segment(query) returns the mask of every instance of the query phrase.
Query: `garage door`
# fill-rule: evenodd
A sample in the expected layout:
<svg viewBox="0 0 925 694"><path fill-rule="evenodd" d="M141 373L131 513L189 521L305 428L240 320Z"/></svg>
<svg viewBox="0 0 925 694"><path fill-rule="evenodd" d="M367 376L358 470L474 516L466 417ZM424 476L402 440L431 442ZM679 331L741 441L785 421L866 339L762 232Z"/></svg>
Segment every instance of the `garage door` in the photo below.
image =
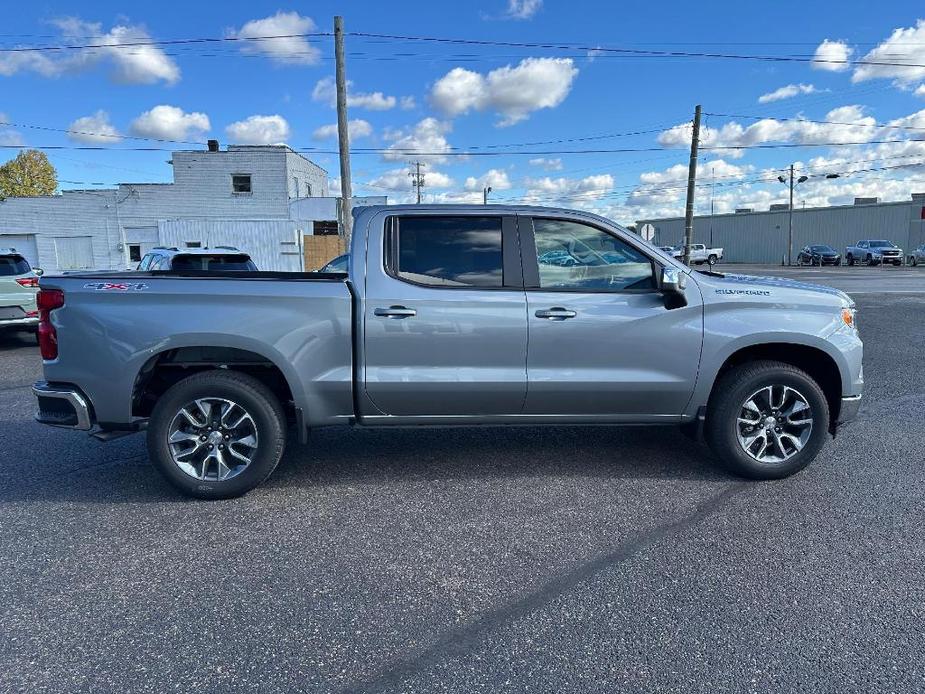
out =
<svg viewBox="0 0 925 694"><path fill-rule="evenodd" d="M31 234L27 235L5 234L0 233L0 248L14 248L33 266L39 265L35 239L35 235Z"/></svg>
<svg viewBox="0 0 925 694"><path fill-rule="evenodd" d="M93 267L93 258L91 237L87 236L77 237L58 237L54 239L57 257L57 265L59 270L70 270L89 269Z"/></svg>

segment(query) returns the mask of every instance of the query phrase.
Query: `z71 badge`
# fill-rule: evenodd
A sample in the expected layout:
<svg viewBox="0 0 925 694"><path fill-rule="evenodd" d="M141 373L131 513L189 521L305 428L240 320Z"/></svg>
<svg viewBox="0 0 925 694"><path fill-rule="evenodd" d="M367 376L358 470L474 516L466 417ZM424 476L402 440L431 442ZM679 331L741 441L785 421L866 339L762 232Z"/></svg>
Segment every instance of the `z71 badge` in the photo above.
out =
<svg viewBox="0 0 925 694"><path fill-rule="evenodd" d="M99 291L139 291L147 289L147 285L143 283L131 283L109 282L100 282L96 283L86 283L84 286L85 289L93 289Z"/></svg>

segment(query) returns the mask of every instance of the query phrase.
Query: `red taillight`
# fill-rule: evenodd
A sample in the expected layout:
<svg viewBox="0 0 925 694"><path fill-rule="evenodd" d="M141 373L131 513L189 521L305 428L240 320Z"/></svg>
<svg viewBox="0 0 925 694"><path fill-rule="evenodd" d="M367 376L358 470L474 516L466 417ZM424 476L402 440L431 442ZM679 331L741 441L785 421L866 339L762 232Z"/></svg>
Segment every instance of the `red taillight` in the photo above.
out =
<svg viewBox="0 0 925 694"><path fill-rule="evenodd" d="M15 280L20 286L25 287L37 287L39 283L37 277L25 277L21 278L18 278Z"/></svg>
<svg viewBox="0 0 925 694"><path fill-rule="evenodd" d="M52 360L58 357L58 347L56 330L50 320L50 311L64 306L64 292L56 289L40 289L36 298L40 321L38 327L38 339L41 355L44 360Z"/></svg>

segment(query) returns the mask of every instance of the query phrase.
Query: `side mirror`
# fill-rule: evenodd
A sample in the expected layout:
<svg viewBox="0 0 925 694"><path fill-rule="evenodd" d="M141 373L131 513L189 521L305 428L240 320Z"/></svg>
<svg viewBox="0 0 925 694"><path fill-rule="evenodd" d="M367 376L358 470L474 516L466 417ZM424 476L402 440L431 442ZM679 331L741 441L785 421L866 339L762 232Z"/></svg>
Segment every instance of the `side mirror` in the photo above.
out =
<svg viewBox="0 0 925 694"><path fill-rule="evenodd" d="M661 274L659 284L659 289L664 297L666 308L671 309L682 307L687 305L687 301L685 290L688 275L677 268L668 266L664 266L661 270Z"/></svg>
<svg viewBox="0 0 925 694"><path fill-rule="evenodd" d="M34 267L33 266L32 270L37 277L41 277L44 273L44 271L42 268Z"/></svg>

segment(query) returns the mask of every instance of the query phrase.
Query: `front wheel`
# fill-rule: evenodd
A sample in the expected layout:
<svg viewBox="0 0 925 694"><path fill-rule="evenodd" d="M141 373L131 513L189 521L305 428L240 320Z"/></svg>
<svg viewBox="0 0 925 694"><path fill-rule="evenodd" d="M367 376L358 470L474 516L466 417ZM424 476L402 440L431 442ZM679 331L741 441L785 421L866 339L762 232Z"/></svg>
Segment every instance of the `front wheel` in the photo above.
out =
<svg viewBox="0 0 925 694"><path fill-rule="evenodd" d="M848 254L846 258L848 266L853 266L855 265L855 261L854 257L850 254Z"/></svg>
<svg viewBox="0 0 925 694"><path fill-rule="evenodd" d="M205 499L225 499L242 495L262 483L276 468L285 447L286 418L279 400L263 383L249 375L232 371L208 371L193 375L178 382L159 398L150 418L147 434L148 451L153 464L174 486L187 495Z"/></svg>
<svg viewBox="0 0 925 694"><path fill-rule="evenodd" d="M805 468L816 456L823 446L829 422L828 403L819 385L805 372L789 364L772 361L757 361L735 367L722 376L716 384L708 407L705 429L706 441L725 467L735 474L753 479L778 479L789 476Z"/></svg>
<svg viewBox="0 0 925 694"><path fill-rule="evenodd" d="M910 259L911 265L914 267L918 265L918 260L917 256L912 256Z"/></svg>

